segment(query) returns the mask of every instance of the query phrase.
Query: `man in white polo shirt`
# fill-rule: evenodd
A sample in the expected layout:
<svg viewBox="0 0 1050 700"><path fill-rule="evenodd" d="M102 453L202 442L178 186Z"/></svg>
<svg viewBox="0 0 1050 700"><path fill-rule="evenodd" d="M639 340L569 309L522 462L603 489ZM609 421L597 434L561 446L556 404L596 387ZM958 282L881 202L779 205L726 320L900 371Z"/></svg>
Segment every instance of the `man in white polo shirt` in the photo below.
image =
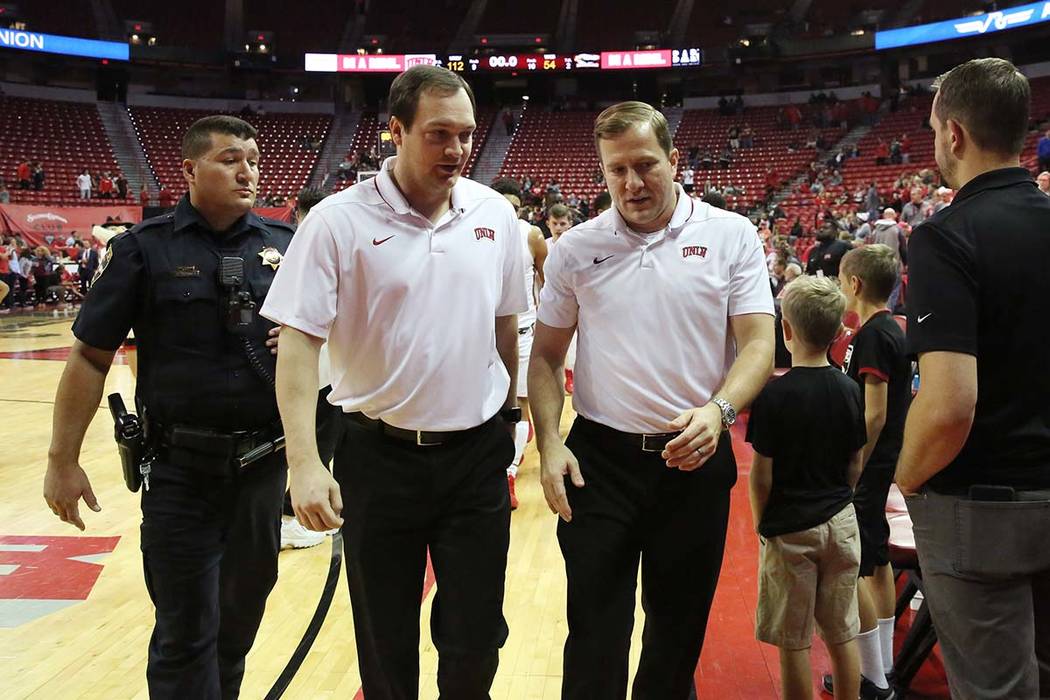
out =
<svg viewBox="0 0 1050 700"><path fill-rule="evenodd" d="M522 420L517 423L514 436L515 450L514 460L507 470L508 488L512 511L518 507L515 484L517 473L523 459L530 432L530 415L527 397L527 374L528 362L531 352L536 316L536 293L543 283L543 266L548 250L545 239L538 227L518 218L517 223L523 245L525 286L528 294L528 310L518 315L518 371L516 393L522 412ZM521 206L521 190L517 182L507 177L492 184L493 189L504 196L512 206L517 217Z"/></svg>
<svg viewBox="0 0 1050 700"><path fill-rule="evenodd" d="M512 424L521 417L516 405L517 313L527 310L521 239L512 207L499 193L459 175L470 154L475 123L473 94L462 78L440 67L417 66L396 77L390 89L390 130L399 155L386 161L376 177L318 203L298 229L261 313L284 326L277 370L278 401L286 433L293 506L300 521L313 531L342 526L363 691L370 700L417 698L420 605L428 548L438 582L430 620L434 643L439 652L438 685L442 697L486 699L508 631L502 610L510 515L505 470L513 456ZM343 409L347 433L335 453L333 478L319 461L314 428L318 347L328 339L332 385L329 401Z"/></svg>
<svg viewBox="0 0 1050 700"><path fill-rule="evenodd" d="M678 160L664 116L647 104L628 101L606 109L594 123L595 144L615 207L563 235L548 257L529 374L529 391L541 459L541 479L549 508L561 516L557 533L567 568L569 632L564 655L563 698L625 698L639 559L646 619L641 656L632 696L676 700L689 697L724 550L730 490L738 477L727 428L756 395L771 373L774 348L773 303L760 241L748 219L692 199L674 181ZM578 335L574 404L578 416L564 445L557 431L564 401L557 371L575 329Z"/></svg>

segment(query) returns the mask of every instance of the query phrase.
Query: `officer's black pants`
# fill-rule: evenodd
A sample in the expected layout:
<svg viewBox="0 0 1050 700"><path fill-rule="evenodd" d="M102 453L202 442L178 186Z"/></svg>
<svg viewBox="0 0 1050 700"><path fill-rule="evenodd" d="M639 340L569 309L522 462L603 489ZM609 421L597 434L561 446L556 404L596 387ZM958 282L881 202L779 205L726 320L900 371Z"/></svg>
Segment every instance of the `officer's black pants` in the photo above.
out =
<svg viewBox="0 0 1050 700"><path fill-rule="evenodd" d="M431 616L432 639L439 653L438 686L442 698L450 700L486 700L498 663L498 652L509 633L502 611L509 534L510 512L505 470L513 457L513 441L505 425L497 417L451 445L421 447L381 435L346 418L346 434L336 453L333 471L340 484L344 506L343 534L363 691L367 700L405 700L418 698L419 670L419 622L428 547L437 582Z"/></svg>
<svg viewBox="0 0 1050 700"><path fill-rule="evenodd" d="M200 473L159 460L153 465L150 490L142 493L142 547L147 588L156 609L156 622L149 646L147 677L150 697L204 700L238 698L246 654L252 645L264 611L266 599L277 578L281 500L286 481L286 464L283 452L260 460L235 478L225 479Z"/></svg>
<svg viewBox="0 0 1050 700"><path fill-rule="evenodd" d="M724 435L714 456L698 470L687 472L668 468L658 452L648 453L626 441L619 432L577 417L566 443L578 460L586 486L578 488L565 479L573 520L558 522L558 538L567 568L569 634L564 648L563 699L612 700L626 698L629 648L634 619L636 583L641 560L642 602L645 618L642 653L632 692L633 700L685 700L690 695L723 556L728 517L730 489L736 480L736 467L728 434Z"/></svg>

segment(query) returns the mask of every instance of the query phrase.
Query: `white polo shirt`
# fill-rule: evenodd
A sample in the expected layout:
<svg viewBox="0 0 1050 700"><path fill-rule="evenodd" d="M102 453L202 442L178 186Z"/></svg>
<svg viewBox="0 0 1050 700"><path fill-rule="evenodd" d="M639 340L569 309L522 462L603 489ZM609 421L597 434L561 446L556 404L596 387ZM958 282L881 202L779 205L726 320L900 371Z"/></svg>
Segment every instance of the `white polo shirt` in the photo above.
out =
<svg viewBox="0 0 1050 700"><path fill-rule="evenodd" d="M376 177L327 198L313 208L296 233L260 312L270 320L329 341L332 393L328 400L348 412L360 412L402 429L435 431L458 430L479 425L496 414L507 398L510 378L496 349L494 318L527 310L521 239L513 209L503 196L472 180L460 177L451 194L451 208L436 225L411 208L390 175L395 159L389 157Z"/></svg>
<svg viewBox="0 0 1050 700"><path fill-rule="evenodd" d="M581 416L625 432L638 433L667 432L667 424L683 411L706 404L723 382L737 354L728 321L731 316L758 313L775 314L762 247L753 225L746 218L689 198L677 184L678 203L667 229L647 235L631 231L614 207L567 232L551 250L545 264L545 283L540 296L538 319L546 325L565 329L577 324L578 348L574 377L573 407Z"/></svg>

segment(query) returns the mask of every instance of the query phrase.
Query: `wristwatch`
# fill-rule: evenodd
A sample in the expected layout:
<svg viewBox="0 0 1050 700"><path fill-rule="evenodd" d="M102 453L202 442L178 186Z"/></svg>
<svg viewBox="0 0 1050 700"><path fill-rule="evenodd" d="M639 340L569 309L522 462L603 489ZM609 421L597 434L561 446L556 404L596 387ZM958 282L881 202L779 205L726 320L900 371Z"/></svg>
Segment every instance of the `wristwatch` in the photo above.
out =
<svg viewBox="0 0 1050 700"><path fill-rule="evenodd" d="M721 410L723 429L728 429L736 422L737 416L736 411L730 402L722 398L715 398L711 401Z"/></svg>
<svg viewBox="0 0 1050 700"><path fill-rule="evenodd" d="M516 423L522 421L522 409L519 407L511 407L507 408L504 408L499 411L499 415L502 420L507 423Z"/></svg>

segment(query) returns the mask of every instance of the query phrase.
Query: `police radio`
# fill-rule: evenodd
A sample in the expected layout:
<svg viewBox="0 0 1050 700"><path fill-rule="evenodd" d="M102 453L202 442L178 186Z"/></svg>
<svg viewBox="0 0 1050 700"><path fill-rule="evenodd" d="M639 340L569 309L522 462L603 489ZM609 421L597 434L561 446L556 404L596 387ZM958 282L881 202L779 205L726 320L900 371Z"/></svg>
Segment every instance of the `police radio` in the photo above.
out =
<svg viewBox="0 0 1050 700"><path fill-rule="evenodd" d="M244 260L240 257L222 257L219 272L219 283L226 291L225 313L226 329L231 333L239 335L245 335L253 322L256 305L249 292L243 289L245 275L244 270Z"/></svg>

